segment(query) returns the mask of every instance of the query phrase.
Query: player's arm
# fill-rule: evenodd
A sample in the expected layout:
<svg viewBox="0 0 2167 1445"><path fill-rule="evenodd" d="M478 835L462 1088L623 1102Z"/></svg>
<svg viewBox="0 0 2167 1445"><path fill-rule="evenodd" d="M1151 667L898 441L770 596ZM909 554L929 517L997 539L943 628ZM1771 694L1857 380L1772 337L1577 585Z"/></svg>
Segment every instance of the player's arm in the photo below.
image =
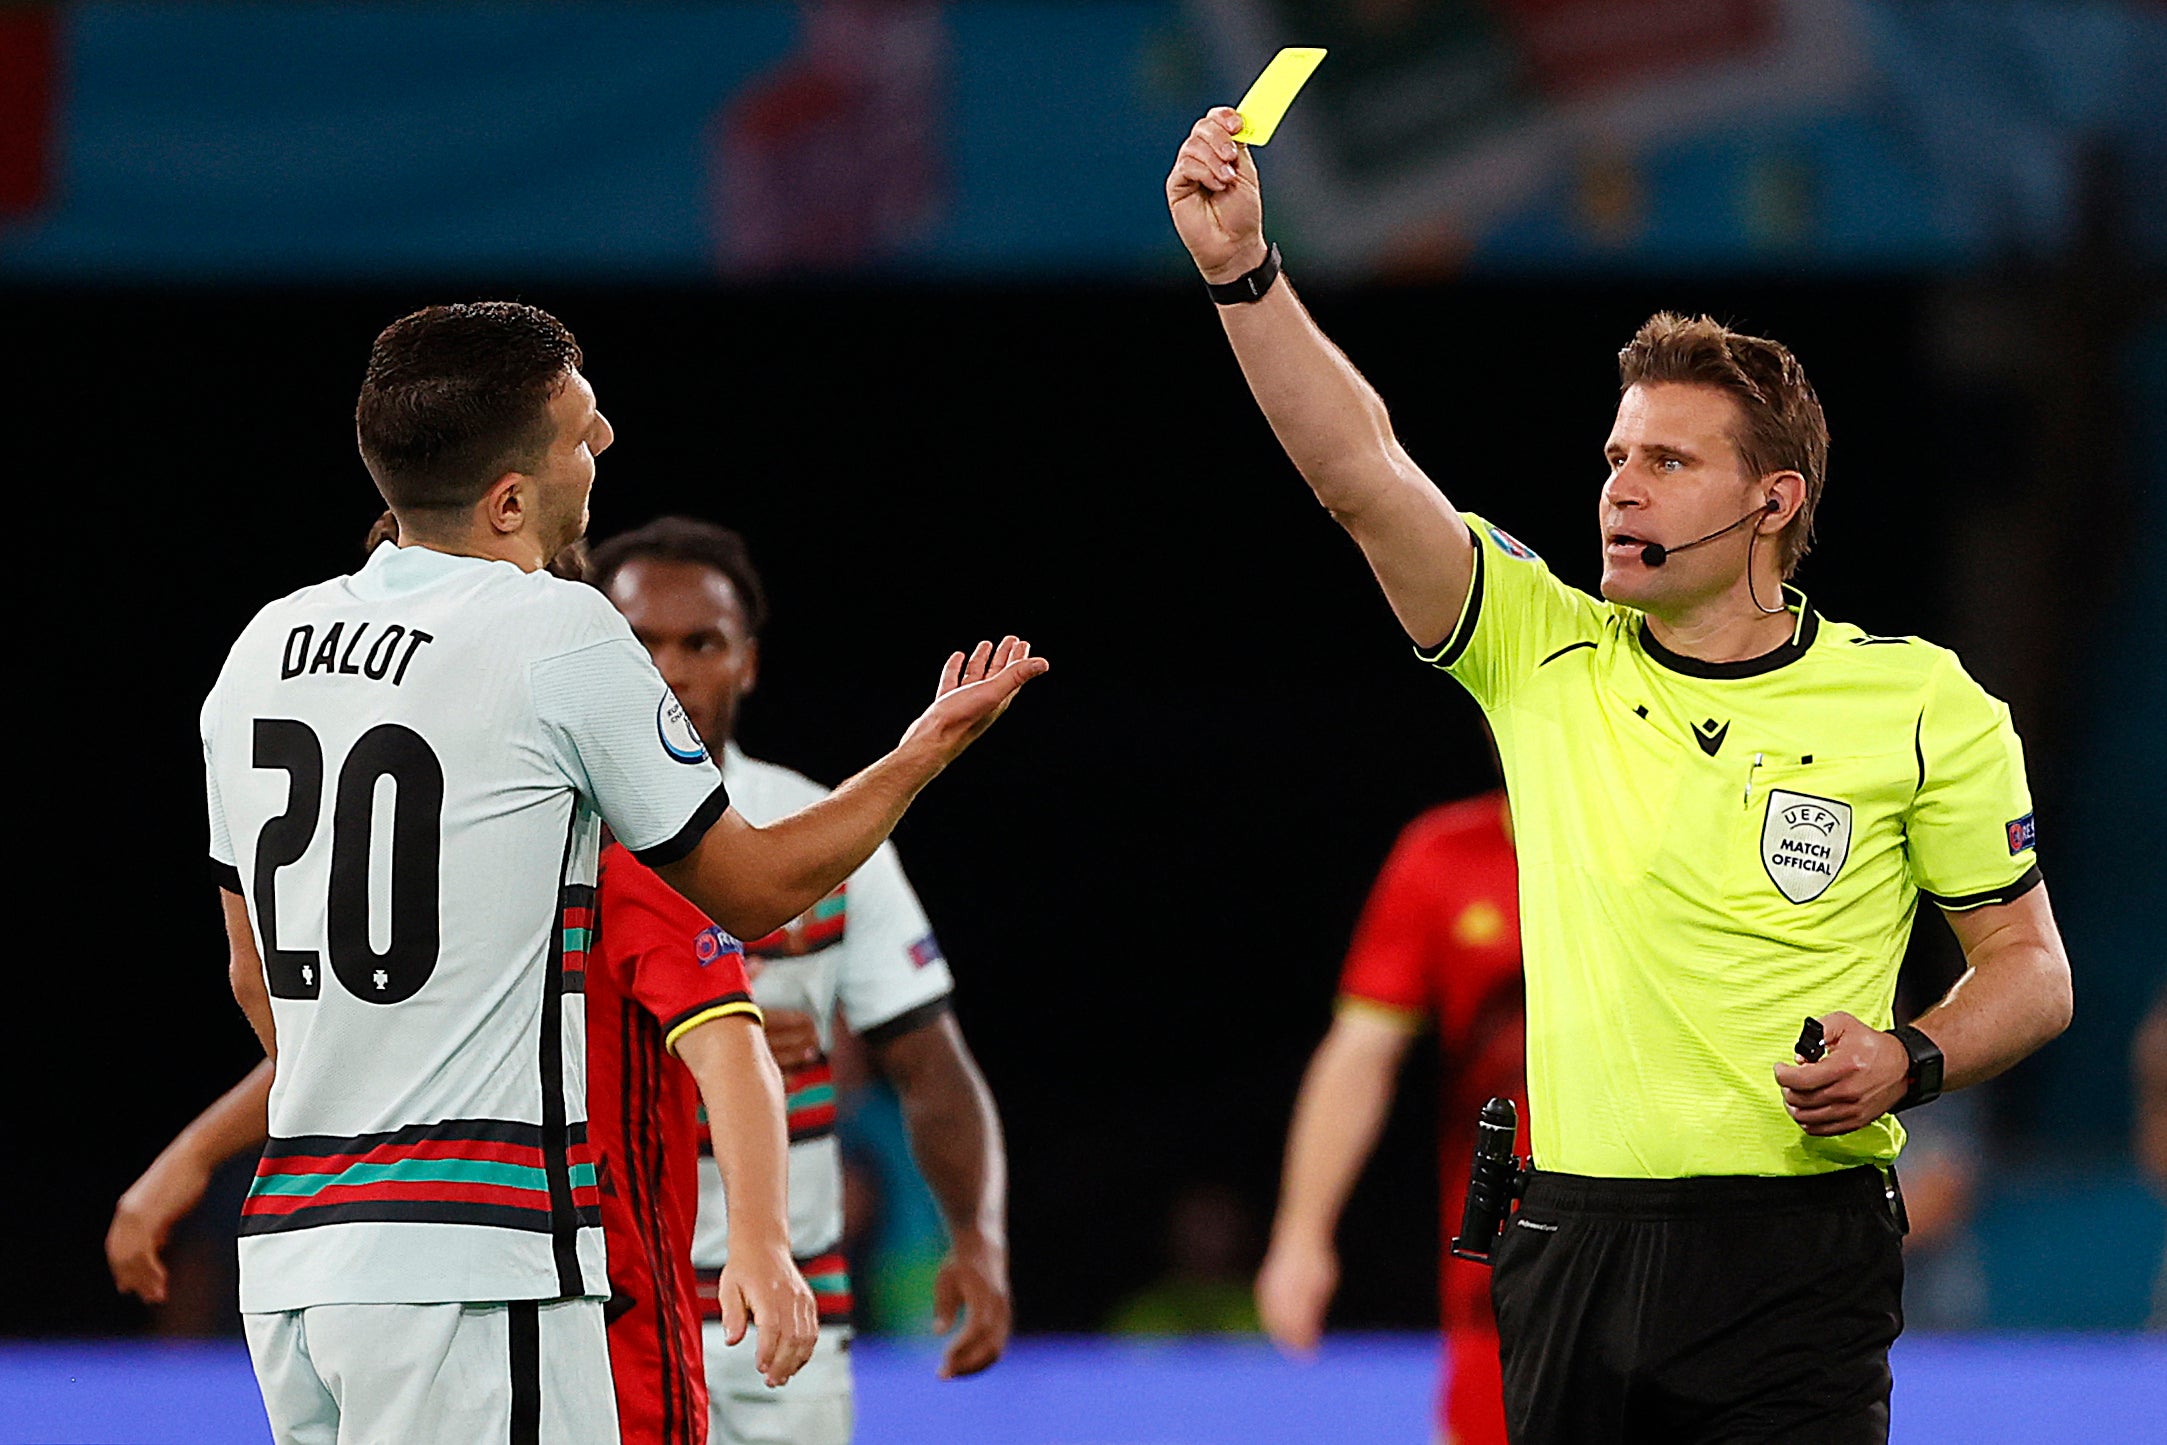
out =
<svg viewBox="0 0 2167 1445"><path fill-rule="evenodd" d="M1283 1169L1280 1200L1267 1253L1255 1284L1259 1314L1267 1332L1282 1349L1304 1353L1315 1350L1339 1273L1334 1238L1345 1204L1382 1131L1399 1072L1416 1031L1413 1021L1368 1008L1342 1008L1312 1058L1296 1100Z"/></svg>
<svg viewBox="0 0 2167 1445"><path fill-rule="evenodd" d="M160 1255L171 1229L200 1203L212 1173L228 1160L248 1150L261 1148L268 1135L267 1110L274 1065L267 1058L181 1130L119 1200L104 1245L117 1289L154 1304L166 1299L167 1275Z"/></svg>
<svg viewBox="0 0 2167 1445"><path fill-rule="evenodd" d="M718 1291L727 1339L733 1345L743 1338L749 1318L759 1325L756 1365L771 1387L786 1382L809 1358L818 1339L817 1302L793 1261L788 1226L788 1142L783 1081L753 1013L736 1013L699 1022L675 1038L672 1048L693 1074L709 1117L714 1151L727 1199L729 1252Z"/></svg>
<svg viewBox="0 0 2167 1445"><path fill-rule="evenodd" d="M942 670L934 702L910 727L896 749L819 801L768 826L753 826L733 809L725 812L685 857L657 868L671 886L740 938L759 938L813 906L865 862L888 836L919 792L999 718L1024 684L1047 670L1046 660L1031 656L1029 644L1009 636L998 647L982 641L971 654L953 653Z"/></svg>
<svg viewBox="0 0 2167 1445"><path fill-rule="evenodd" d="M1005 1350L1012 1324L1006 1229L1007 1167L1000 1123L994 1100L950 1010L943 1008L924 1026L870 1043L876 1062L898 1093L914 1159L941 1209L951 1246L935 1279L935 1332L946 1334L962 1317L962 1326L944 1352L941 1378L969 1376L992 1366Z"/></svg>
<svg viewBox="0 0 2167 1445"><path fill-rule="evenodd" d="M1457 511L1400 446L1380 396L1310 317L1284 275L1261 300L1216 308L1249 386L1282 445L1317 497L1361 547L1405 631L1418 646L1434 647L1451 633L1461 614L1473 572L1473 551ZM1256 268L1266 260L1259 175L1250 149L1231 140L1242 123L1233 109L1219 106L1198 122L1179 150L1165 190L1176 228L1207 283L1225 284Z"/></svg>
<svg viewBox="0 0 2167 1445"><path fill-rule="evenodd" d="M229 986L269 1060L275 1061L277 1052L274 1019L262 964L253 936L245 901L241 895L222 889L220 895L229 946Z"/></svg>
<svg viewBox="0 0 2167 1445"><path fill-rule="evenodd" d="M2066 1030L2073 1009L2070 965L2050 908L2044 883L2011 901L1945 914L1964 951L1967 969L1941 1001L1911 1022L1942 1051L1945 1091L1992 1079ZM1836 1135L1859 1129L1891 1110L1909 1088L1909 1056L1900 1040L1838 1012L1824 1019L1829 1052L1820 1063L1778 1069L1787 1109L1810 1135Z"/></svg>

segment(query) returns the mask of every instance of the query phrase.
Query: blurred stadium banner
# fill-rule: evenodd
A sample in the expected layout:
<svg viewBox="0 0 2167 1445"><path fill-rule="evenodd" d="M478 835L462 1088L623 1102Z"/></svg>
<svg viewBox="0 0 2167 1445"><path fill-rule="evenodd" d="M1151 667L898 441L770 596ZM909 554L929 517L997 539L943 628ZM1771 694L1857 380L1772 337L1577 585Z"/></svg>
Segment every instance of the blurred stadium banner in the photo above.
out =
<svg viewBox="0 0 2167 1445"><path fill-rule="evenodd" d="M1328 0L814 1L717 6L478 3L394 6L235 0L217 5L92 3L10 8L0 28L0 276L96 279L318 280L431 275L663 280L803 274L913 277L1179 274L1158 188L1175 142L1203 107L1234 95L1279 44L1326 44L1334 52L1273 148L1276 229L1318 269L1364 275L1666 269L1905 270L2053 252L2069 238L2084 171L2104 158L2122 168L2138 246L2167 255L2167 151L2157 90L2167 66L2167 10L2127 0L1415 0L1355 6Z"/></svg>

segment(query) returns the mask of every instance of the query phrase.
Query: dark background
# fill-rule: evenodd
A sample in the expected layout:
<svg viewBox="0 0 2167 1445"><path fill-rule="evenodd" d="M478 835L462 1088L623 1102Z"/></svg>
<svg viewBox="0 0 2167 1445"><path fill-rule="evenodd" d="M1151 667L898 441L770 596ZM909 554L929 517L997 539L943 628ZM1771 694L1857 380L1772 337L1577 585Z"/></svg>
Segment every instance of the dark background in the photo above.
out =
<svg viewBox="0 0 2167 1445"><path fill-rule="evenodd" d="M524 289L575 328L618 443L601 461L592 514L597 537L674 510L722 520L748 535L774 600L761 688L742 721L747 750L833 783L887 748L923 704L947 650L1008 629L1027 635L1055 669L904 821L899 845L959 976L959 1016L999 1098L1010 1140L1015 1284L1023 1328L1087 1329L1158 1270L1165 1206L1184 1183L1226 1182L1268 1220L1285 1118L1365 888L1399 828L1422 808L1490 785L1474 708L1449 680L1415 663L1356 551L1315 505L1249 400L1206 301L1192 285L1097 289ZM353 566L378 503L352 447L351 404L370 336L424 302L504 292L484 281L415 289L0 291L10 337L19 571L16 689L27 840L15 1062L43 1084L13 1197L26 1258L0 1326L50 1335L140 1328L144 1311L112 1293L98 1245L112 1200L172 1133L258 1056L226 989L218 911L205 867L197 709L235 632L265 600ZM2042 451L2035 407L1986 406L1934 359L1947 300L1925 281L1493 283L1307 292L1321 321L1377 383L1411 452L1454 499L1507 525L1578 585L1596 580L1591 513L1615 394L1614 350L1658 306L1704 310L1790 343L1818 383L1835 437L1819 545L1798 579L1826 615L1951 641L1964 557L1950 545L1996 475L2021 476ZM1340 1322L1408 1325L1435 1318L1434 1061L1418 1058L1393 1126L1348 1215ZM2062 590L2080 622L2110 583L2116 550ZM1999 1110L2006 1128L2023 1125L2032 1086L2016 1076ZM2036 765L2043 828L2053 836L2055 768ZM2006 691L1992 654L1966 658L1988 687ZM2036 758L2049 719L2018 714Z"/></svg>

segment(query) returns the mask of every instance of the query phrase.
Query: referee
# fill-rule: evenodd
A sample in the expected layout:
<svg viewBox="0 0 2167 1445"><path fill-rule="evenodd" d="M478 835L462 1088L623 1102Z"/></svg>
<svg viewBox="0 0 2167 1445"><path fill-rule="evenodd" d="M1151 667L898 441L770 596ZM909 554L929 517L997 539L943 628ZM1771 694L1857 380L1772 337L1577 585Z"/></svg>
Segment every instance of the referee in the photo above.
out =
<svg viewBox="0 0 2167 1445"><path fill-rule="evenodd" d="M1620 353L1621 395L1597 509L1604 554L1600 598L1569 588L1507 531L1453 507L1400 447L1378 395L1307 316L1264 238L1258 176L1233 109L1215 108L1191 129L1167 182L1167 199L1260 407L1319 500L1358 542L1420 658L1452 675L1485 710L1504 763L1520 860L1534 1178L1494 1257L1507 1421L1514 1441L1885 1441L1888 1427L1888 1348L1901 1328L1901 1205L1891 1170L1905 1137L1894 1112L1997 1074L2062 1031L2071 1011L2068 963L2041 884L2021 749L2007 714L1943 648L1822 619L1786 581L1806 548L1825 473L1828 435L1816 395L1787 349L1701 319L1654 316ZM1944 911L1968 958L1959 985L1911 1026L1889 1029L1897 970L1921 894ZM1826 1057L1794 1063L1802 1018L1825 1026Z"/></svg>

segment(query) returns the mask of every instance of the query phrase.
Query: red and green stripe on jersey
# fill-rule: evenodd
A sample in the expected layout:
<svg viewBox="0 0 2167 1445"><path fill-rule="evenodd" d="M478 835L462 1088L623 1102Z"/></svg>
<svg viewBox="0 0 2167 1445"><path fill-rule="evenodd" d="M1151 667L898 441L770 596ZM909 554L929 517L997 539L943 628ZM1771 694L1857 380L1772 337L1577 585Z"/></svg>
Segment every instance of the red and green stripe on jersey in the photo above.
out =
<svg viewBox="0 0 2167 1445"><path fill-rule="evenodd" d="M824 1058L785 1071L786 1114L790 1142L795 1143L832 1134L837 1116L837 1093L829 1060Z"/></svg>
<svg viewBox="0 0 2167 1445"><path fill-rule="evenodd" d="M554 1225L543 1127L525 1122L480 1119L447 1121L354 1138L315 1136L271 1139L243 1208L240 1233L246 1237L350 1222L404 1222L475 1225L548 1233ZM564 1152L573 1206L581 1226L600 1225L600 1203L595 1164L583 1123L572 1123Z"/></svg>
<svg viewBox="0 0 2167 1445"><path fill-rule="evenodd" d="M847 882L786 925L760 938L744 943L746 955L756 958L799 957L819 951L841 941L847 929Z"/></svg>
<svg viewBox="0 0 2167 1445"><path fill-rule="evenodd" d="M584 992L588 956L594 945L597 922L596 888L588 885L567 884L560 891L560 954L565 991Z"/></svg>
<svg viewBox="0 0 2167 1445"><path fill-rule="evenodd" d="M822 1326L851 1324L854 1316L855 1302L846 1260L840 1251L832 1250L815 1256L799 1257L795 1261L815 1298L819 1322ZM698 1307L702 1319L720 1319L719 1288L721 1270L703 1269L697 1272Z"/></svg>

